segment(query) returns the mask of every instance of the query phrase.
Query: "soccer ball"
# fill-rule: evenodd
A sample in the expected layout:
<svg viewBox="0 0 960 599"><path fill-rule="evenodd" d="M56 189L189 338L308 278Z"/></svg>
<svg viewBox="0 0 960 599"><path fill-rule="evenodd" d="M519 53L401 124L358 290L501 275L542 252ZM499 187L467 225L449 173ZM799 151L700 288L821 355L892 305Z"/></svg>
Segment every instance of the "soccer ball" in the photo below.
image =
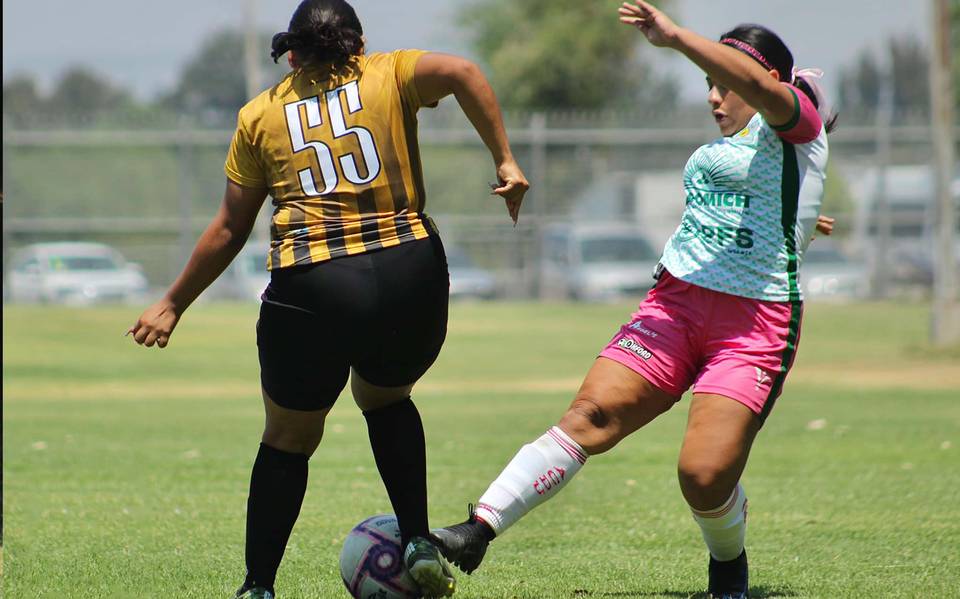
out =
<svg viewBox="0 0 960 599"><path fill-rule="evenodd" d="M340 554L340 568L342 579L349 593L356 599L412 599L421 597L421 592L404 565L400 543L400 532L396 517L391 514L383 514L368 518L355 526L348 535Z"/></svg>

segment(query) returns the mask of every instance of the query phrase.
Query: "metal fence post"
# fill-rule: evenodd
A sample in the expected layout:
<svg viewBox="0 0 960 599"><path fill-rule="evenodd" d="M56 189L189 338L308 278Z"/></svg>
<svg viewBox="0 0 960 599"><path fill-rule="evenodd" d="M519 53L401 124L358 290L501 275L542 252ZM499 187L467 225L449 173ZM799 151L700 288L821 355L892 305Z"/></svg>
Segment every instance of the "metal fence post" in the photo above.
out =
<svg viewBox="0 0 960 599"><path fill-rule="evenodd" d="M883 299L889 295L890 259L890 246L892 242L892 219L888 191L888 171L891 160L892 146L892 130L894 115L894 84L891 64L882 77L875 125L876 129L876 151L877 179L874 208L871 220L875 223L876 228L873 239L874 259L871 277L871 287L874 298Z"/></svg>
<svg viewBox="0 0 960 599"><path fill-rule="evenodd" d="M529 252L525 267L528 274L527 281L528 292L532 297L539 298L542 292L541 269L543 239L542 241L543 225L548 211L546 206L548 199L545 188L547 177L547 122L546 115L541 112L536 112L531 117L530 125L531 139L531 159L530 182L532 187L533 219L531 231L531 238L532 246Z"/></svg>
<svg viewBox="0 0 960 599"><path fill-rule="evenodd" d="M954 100L951 70L951 52L949 7L947 0L933 0L932 10L934 33L931 51L931 68L930 72L932 129L934 143L938 218L933 256L935 266L933 310L931 328L932 341L936 345L945 346L960 342L960 305L957 287L957 215L956 202L951 189L955 173Z"/></svg>
<svg viewBox="0 0 960 599"><path fill-rule="evenodd" d="M180 268L185 265L191 253L195 241L192 226L192 203L194 192L194 171L195 167L193 141L188 139L186 133L182 131L180 141L174 146L178 156L178 168L179 222L178 253L180 260ZM171 273L171 282L178 271Z"/></svg>

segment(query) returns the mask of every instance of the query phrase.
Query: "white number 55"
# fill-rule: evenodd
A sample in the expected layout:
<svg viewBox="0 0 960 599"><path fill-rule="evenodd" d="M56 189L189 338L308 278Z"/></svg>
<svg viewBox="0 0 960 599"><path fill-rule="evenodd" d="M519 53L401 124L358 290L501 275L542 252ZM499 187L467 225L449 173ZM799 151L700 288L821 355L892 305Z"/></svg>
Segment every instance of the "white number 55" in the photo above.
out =
<svg viewBox="0 0 960 599"><path fill-rule="evenodd" d="M362 110L358 81L353 81L345 85L325 93L326 104L334 139L355 135L359 145L362 159L365 165L366 176L361 176L356 159L351 152L337 158L346 181L355 184L368 184L380 174L381 163L374 139L370 131L362 127L348 127L342 109L341 94L345 95L349 113L354 114ZM319 96L314 96L285 105L285 112L293 153L313 149L318 163L324 188L318 191L313 170L309 168L298 171L299 179L304 193L308 196L322 196L333 192L339 182L339 177L334 158L329 146L319 141L306 141L299 107L305 108L307 129L317 128L323 124Z"/></svg>

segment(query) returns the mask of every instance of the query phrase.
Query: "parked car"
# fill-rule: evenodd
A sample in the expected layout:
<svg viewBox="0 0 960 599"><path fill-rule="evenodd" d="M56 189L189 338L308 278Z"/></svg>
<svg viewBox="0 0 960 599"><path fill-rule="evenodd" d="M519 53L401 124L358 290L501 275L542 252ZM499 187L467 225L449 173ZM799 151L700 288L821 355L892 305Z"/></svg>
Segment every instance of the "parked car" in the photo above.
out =
<svg viewBox="0 0 960 599"><path fill-rule="evenodd" d="M824 239L817 239L809 246L804 254L800 272L800 283L806 299L850 300L864 298L870 294L870 275L867 263L852 260L846 256L831 241Z"/></svg>
<svg viewBox="0 0 960 599"><path fill-rule="evenodd" d="M234 259L225 271L204 293L204 299L252 301L259 301L262 293L270 281L270 274L267 268L267 253L270 247L265 243L253 241L247 244Z"/></svg>
<svg viewBox="0 0 960 599"><path fill-rule="evenodd" d="M473 298L478 299L492 299L496 296L497 290L495 278L491 272L476 266L465 252L459 247L452 245L447 245L445 249L450 277L450 295L451 299Z"/></svg>
<svg viewBox="0 0 960 599"><path fill-rule="evenodd" d="M615 223L604 224L554 225L544 230L541 266L542 295L549 298L585 301L611 301L627 297L638 298L647 292L654 283L653 275L659 256L638 227Z"/></svg>
<svg viewBox="0 0 960 599"><path fill-rule="evenodd" d="M6 282L8 296L11 301L26 302L57 303L81 305L113 301L141 301L147 290L147 281L139 265L127 262L119 252L109 246L97 243L62 242L58 243L43 243L27 246L16 252L11 261Z"/></svg>

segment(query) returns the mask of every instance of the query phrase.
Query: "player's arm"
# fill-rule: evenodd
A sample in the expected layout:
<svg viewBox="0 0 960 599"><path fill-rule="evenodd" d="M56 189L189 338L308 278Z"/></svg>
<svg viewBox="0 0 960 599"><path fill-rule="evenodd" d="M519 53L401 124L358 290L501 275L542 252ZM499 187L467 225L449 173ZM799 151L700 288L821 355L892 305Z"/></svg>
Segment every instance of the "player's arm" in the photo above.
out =
<svg viewBox="0 0 960 599"><path fill-rule="evenodd" d="M638 28L654 46L672 48L682 53L701 68L716 84L733 91L759 111L766 121L772 125L781 125L790 122L797 107L793 92L759 64L741 51L708 39L694 32L676 25L663 13L648 2L636 0L634 4L624 2L619 10L621 22Z"/></svg>
<svg viewBox="0 0 960 599"><path fill-rule="evenodd" d="M243 247L255 223L257 215L267 194L266 189L247 188L228 180L224 197L218 212L199 239L186 266L164 296L144 312L128 333L132 333L136 342L143 345L165 347L180 317L187 308L225 269Z"/></svg>
<svg viewBox="0 0 960 599"><path fill-rule="evenodd" d="M426 53L418 59L414 74L414 82L424 104L432 104L449 95L453 95L489 150L496 166L499 186L492 191L505 199L511 218L516 222L524 195L529 188L529 184L513 156L496 96L486 77L475 63L456 56L437 53Z"/></svg>

